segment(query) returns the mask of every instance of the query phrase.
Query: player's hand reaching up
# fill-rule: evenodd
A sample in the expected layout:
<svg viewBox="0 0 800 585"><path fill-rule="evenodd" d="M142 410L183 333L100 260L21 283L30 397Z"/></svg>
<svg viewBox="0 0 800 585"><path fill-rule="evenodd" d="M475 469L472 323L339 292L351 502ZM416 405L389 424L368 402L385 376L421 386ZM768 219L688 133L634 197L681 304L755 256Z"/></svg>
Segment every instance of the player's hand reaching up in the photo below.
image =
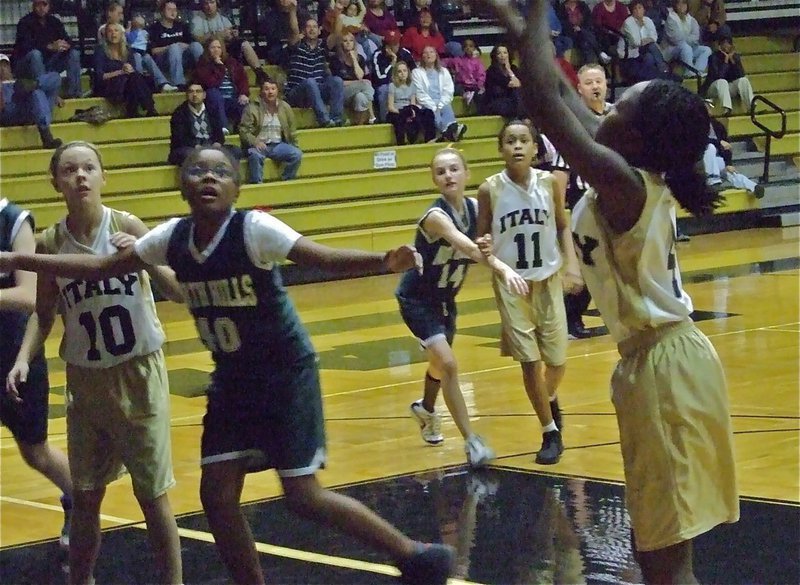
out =
<svg viewBox="0 0 800 585"><path fill-rule="evenodd" d="M404 245L400 247L389 251L384 255L384 263L392 272L404 272L409 269L414 268L422 275L423 268L422 257L413 246L408 245Z"/></svg>

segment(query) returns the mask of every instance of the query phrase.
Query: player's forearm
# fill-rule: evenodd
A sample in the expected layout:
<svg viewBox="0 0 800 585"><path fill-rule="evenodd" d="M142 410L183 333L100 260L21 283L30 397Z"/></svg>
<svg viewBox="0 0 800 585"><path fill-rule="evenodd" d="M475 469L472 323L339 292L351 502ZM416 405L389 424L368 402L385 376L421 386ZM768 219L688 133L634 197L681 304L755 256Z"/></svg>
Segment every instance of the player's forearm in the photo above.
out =
<svg viewBox="0 0 800 585"><path fill-rule="evenodd" d="M16 362L29 364L34 356L38 355L44 347L44 343L52 328L54 315L44 316L35 311L30 317L27 323L25 333L16 358Z"/></svg>
<svg viewBox="0 0 800 585"><path fill-rule="evenodd" d="M122 261L121 254L117 254L113 256L99 256L84 254L36 254L0 253L0 267L8 266L14 269L56 275L68 278L97 280L130 272L139 268L136 264L129 261ZM132 254L126 254L126 258L130 258Z"/></svg>
<svg viewBox="0 0 800 585"><path fill-rule="evenodd" d="M182 289L176 279L173 271L169 268L163 266L149 267L148 272L151 276L159 292L168 299L177 303L185 303Z"/></svg>
<svg viewBox="0 0 800 585"><path fill-rule="evenodd" d="M8 289L3 289L0 295L0 311L14 311L28 314L32 313L35 307L35 292L32 293L28 287L16 286Z"/></svg>

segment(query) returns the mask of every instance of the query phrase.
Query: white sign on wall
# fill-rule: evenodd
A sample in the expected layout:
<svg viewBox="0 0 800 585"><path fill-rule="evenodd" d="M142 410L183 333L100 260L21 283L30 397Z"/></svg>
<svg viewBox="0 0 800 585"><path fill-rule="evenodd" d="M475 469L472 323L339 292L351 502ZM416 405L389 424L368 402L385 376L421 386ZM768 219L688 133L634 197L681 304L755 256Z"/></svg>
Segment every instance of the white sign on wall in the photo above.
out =
<svg viewBox="0 0 800 585"><path fill-rule="evenodd" d="M388 150L386 151L378 151L374 153L373 164L373 169L393 169L397 168L396 150Z"/></svg>

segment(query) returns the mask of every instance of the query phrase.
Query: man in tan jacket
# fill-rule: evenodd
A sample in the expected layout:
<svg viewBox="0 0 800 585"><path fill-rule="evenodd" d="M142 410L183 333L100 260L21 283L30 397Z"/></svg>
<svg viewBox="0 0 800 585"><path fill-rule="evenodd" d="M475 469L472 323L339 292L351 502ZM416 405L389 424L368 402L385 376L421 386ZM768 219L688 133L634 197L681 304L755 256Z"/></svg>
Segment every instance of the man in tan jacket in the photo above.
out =
<svg viewBox="0 0 800 585"><path fill-rule="evenodd" d="M242 116L239 129L242 149L246 149L249 168L249 183L262 183L264 160L268 158L284 164L281 176L282 181L295 178L302 158L302 151L297 147L296 126L294 115L290 104L278 98L278 86L275 80L268 77L262 82L259 99L251 102L245 110Z"/></svg>

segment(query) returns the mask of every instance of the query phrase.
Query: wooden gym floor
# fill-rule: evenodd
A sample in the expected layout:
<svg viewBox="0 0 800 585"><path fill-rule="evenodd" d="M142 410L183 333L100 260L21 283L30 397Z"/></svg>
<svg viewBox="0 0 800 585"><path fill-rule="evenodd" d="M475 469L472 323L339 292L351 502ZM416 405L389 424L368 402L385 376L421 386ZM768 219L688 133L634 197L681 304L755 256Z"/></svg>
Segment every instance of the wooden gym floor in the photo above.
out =
<svg viewBox="0 0 800 585"><path fill-rule="evenodd" d="M485 473L469 474L464 465L463 445L451 420L444 418L445 445L425 446L407 413L409 403L420 396L425 366L420 351L401 321L392 295L398 276L384 276L290 287L290 292L313 339L321 360L329 454L328 468L319 475L326 485L356 496L416 538L449 542L458 548L458 577L452 583L640 583L628 540L629 522L623 503L621 457L607 381L618 356L597 315L584 318L598 336L570 342L567 373L559 394L565 413L565 453L560 464L546 468L532 463L542 437L523 390L518 365L498 355L497 318L487 272L475 266L460 296L457 347L462 385L477 428L498 452L497 462ZM800 229L772 228L699 236L680 246L679 259L686 287L694 301L699 326L714 342L728 373L743 519L698 539L695 560L700 581L726 583L800 583L800 507L798 371ZM169 493L181 527L185 583L226 583L199 504L199 440L204 409L203 388L212 365L184 308L159 302L159 313L166 330L172 401L173 455L177 487ZM353 541L292 518L283 506L275 474L267 472L249 476L243 496L267 575L271 583L389 583L394 572L387 559ZM56 541L62 519L57 489L24 465L6 428L0 436L0 583L63 583L65 579ZM104 540L96 573L97 583L143 583L155 580L139 509L126 478L109 486L103 509ZM47 344L52 383L50 441L64 449L63 366L57 357L58 333Z"/></svg>

